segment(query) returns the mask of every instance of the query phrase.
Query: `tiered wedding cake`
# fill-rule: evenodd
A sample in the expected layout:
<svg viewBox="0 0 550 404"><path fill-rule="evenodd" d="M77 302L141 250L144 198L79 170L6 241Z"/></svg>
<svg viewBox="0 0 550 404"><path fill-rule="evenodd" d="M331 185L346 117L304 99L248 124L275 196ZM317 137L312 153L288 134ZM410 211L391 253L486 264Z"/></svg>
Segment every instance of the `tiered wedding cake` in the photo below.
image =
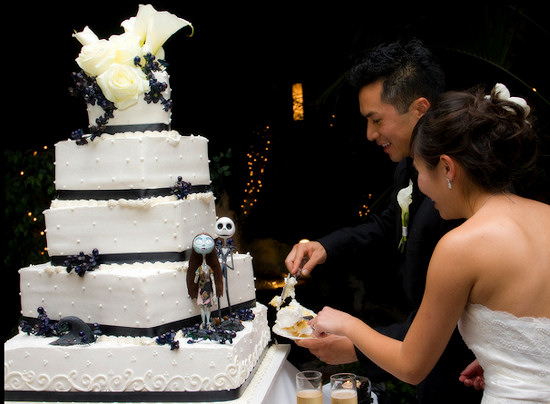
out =
<svg viewBox="0 0 550 404"><path fill-rule="evenodd" d="M201 233L215 234L216 213L209 175L207 139L200 136L183 136L170 129L171 105L168 75L162 61L162 45L173 33L190 24L174 15L141 5L137 16L122 23L125 33L100 40L88 27L74 36L84 45L77 61L83 71L75 75L74 93L83 96L88 105L90 135L76 130L71 139L55 144L55 186L59 196L45 212L48 252L52 262L20 269L23 325L19 334L5 343L5 398L11 400L94 401L201 401L224 400L237 397L252 373L270 339L266 307L256 303L252 258L247 254L233 254L233 269L226 270L229 295L219 298L222 310L230 302L237 319L230 323L245 326L241 331L199 331L193 324L201 321L196 296L189 296L186 281L188 259L195 236ZM97 336L92 333L95 326L77 332L79 323L96 324L101 333ZM63 337L60 324L74 330ZM67 345L68 334L77 344ZM214 307L211 313L216 317L219 309Z"/></svg>

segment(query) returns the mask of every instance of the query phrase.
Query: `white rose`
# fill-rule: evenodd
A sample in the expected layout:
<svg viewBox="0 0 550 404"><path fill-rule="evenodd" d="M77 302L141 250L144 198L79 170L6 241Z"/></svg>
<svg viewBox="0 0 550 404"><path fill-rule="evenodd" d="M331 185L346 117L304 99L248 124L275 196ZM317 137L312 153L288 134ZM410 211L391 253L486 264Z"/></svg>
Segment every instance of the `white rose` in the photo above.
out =
<svg viewBox="0 0 550 404"><path fill-rule="evenodd" d="M99 75L106 71L114 62L115 58L115 50L112 44L106 40L98 40L83 46L79 55L76 60L77 63L84 72L90 76L94 77Z"/></svg>
<svg viewBox="0 0 550 404"><path fill-rule="evenodd" d="M104 95L109 101L113 102L116 108L123 110L135 104L143 93L149 90L149 84L144 73L138 68L114 63L103 73L97 77L97 82Z"/></svg>
<svg viewBox="0 0 550 404"><path fill-rule="evenodd" d="M93 43L99 41L99 39L95 33L87 26L80 32L74 32L73 37L77 39L81 44L82 45L88 45Z"/></svg>
<svg viewBox="0 0 550 404"><path fill-rule="evenodd" d="M130 66L134 66L134 60L136 56L142 57L142 51L139 36L131 32L130 32L119 35L114 35L109 38L109 42L112 44L115 54L114 63L123 64Z"/></svg>

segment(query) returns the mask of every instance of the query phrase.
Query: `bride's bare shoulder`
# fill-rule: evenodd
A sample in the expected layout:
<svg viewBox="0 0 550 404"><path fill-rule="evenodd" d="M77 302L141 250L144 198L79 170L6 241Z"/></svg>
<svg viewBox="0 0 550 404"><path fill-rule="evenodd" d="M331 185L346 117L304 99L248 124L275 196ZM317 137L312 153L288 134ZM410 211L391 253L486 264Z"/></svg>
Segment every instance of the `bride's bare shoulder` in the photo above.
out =
<svg viewBox="0 0 550 404"><path fill-rule="evenodd" d="M523 245L533 246L539 243L550 243L550 227L546 224L550 223L550 205L527 199L515 197L512 203L493 204L490 209L467 220L460 226L447 233L440 241L436 249L440 253L446 255L461 256L463 260L471 257L476 260L481 260L485 257L495 258L493 254L504 259L508 252L512 253Z"/></svg>

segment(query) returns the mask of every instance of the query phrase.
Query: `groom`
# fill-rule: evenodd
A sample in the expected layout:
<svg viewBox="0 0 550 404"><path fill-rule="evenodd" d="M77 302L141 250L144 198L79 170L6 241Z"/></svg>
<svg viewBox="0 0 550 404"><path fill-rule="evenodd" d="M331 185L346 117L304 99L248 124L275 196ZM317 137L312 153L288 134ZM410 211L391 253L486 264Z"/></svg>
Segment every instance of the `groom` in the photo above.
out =
<svg viewBox="0 0 550 404"><path fill-rule="evenodd" d="M408 318L405 322L378 329L384 334L402 340L406 333L420 304L423 295L428 264L435 246L444 233L456 225L441 219L431 200L420 193L409 150L410 139L416 123L427 111L436 98L444 89L444 74L436 60L418 39L404 43L399 42L379 47L369 54L365 60L353 68L350 74L350 83L358 89L360 113L367 119L367 138L380 146L393 162L398 163L394 175L394 188L389 205L381 215L372 215L367 223L355 227L338 230L316 241L295 245L285 260L289 273L296 273L304 257L308 259L302 270L305 275L318 264L336 262L343 257L360 252L374 262L390 261L395 262L394 269L402 278L402 288L395 293L405 293L410 310ZM455 330L446 350L432 372L418 387L418 403L480 403L481 395L473 389L465 387L459 380L460 373L475 359ZM330 335L325 338L296 341L297 345L307 348L322 361L333 364L349 363L359 360L366 376L373 382L386 380L391 377L369 360L344 337ZM408 187L411 181L413 185L407 221L403 220L396 194L402 189Z"/></svg>

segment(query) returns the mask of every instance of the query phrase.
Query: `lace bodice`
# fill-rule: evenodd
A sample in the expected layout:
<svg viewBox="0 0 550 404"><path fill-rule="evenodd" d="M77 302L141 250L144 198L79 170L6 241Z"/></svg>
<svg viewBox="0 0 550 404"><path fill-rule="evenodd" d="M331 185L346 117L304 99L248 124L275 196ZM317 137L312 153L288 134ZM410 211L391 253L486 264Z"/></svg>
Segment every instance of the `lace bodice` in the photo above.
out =
<svg viewBox="0 0 550 404"><path fill-rule="evenodd" d="M484 371L485 389L482 403L510 403L539 402L550 403L550 318L516 317L510 313L499 311L494 311L482 305L476 304L468 304L459 322L459 330L468 347L473 351Z"/></svg>

